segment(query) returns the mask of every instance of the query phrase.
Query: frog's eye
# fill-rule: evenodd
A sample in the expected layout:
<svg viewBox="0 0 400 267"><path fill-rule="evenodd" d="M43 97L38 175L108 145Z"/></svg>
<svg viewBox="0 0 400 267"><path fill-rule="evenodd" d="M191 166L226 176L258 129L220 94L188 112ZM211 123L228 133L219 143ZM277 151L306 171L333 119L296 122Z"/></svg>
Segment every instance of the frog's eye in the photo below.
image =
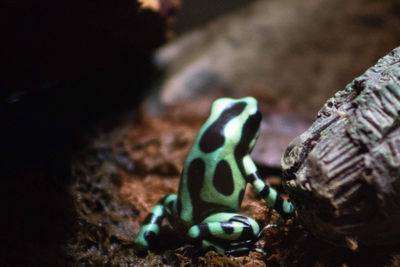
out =
<svg viewBox="0 0 400 267"><path fill-rule="evenodd" d="M244 155L248 153L253 148L255 144L255 141L258 137L261 120L262 117L260 112L258 110L257 112L250 116L248 118L244 124L243 126L241 138L237 147L237 153ZM254 142L253 144L251 143Z"/></svg>
<svg viewBox="0 0 400 267"><path fill-rule="evenodd" d="M250 141L249 148L249 153L252 151L255 146L257 140L260 134L260 130L258 130L255 135L251 142Z"/></svg>

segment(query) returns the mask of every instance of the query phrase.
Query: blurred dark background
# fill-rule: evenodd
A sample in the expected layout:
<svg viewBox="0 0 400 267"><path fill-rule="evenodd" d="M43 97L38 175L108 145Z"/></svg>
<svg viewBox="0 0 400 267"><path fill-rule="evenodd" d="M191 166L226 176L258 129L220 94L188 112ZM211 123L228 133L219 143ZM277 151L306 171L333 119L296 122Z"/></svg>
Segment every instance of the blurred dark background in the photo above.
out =
<svg viewBox="0 0 400 267"><path fill-rule="evenodd" d="M194 28L200 27L207 23L211 22L216 17L236 10L256 0L237 0L233 1L229 0L220 0L216 1L210 0L199 1L193 0L183 0L181 4L181 8L176 17L176 22L173 26L173 30L179 35L184 33Z"/></svg>

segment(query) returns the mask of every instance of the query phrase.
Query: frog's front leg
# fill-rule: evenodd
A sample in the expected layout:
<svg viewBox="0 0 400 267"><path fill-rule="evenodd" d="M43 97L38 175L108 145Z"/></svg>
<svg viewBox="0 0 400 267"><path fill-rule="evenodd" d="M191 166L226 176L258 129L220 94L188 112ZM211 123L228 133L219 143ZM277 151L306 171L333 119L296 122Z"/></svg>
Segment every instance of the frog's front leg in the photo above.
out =
<svg viewBox="0 0 400 267"><path fill-rule="evenodd" d="M205 219L199 224L191 227L188 232L188 236L196 242L201 244L202 248L205 250L213 250L223 254L230 254L247 253L258 239L260 229L258 223L254 220L248 217L235 213L222 212L211 215Z"/></svg>
<svg viewBox="0 0 400 267"><path fill-rule="evenodd" d="M259 177L257 171L247 177L250 184L251 183L256 193L262 198L266 201L268 207L275 209L281 216L285 220L286 220L294 216L294 212L295 210L292 204L281 197L276 190L269 186L264 183Z"/></svg>
<svg viewBox="0 0 400 267"><path fill-rule="evenodd" d="M174 212L175 203L177 200L177 194L171 194L166 196L159 200L159 202L155 205L151 211L146 217L141 228L137 238L134 243L135 247L138 251L143 251L147 250L153 246L157 237L159 233L162 221L167 215L172 215Z"/></svg>
<svg viewBox="0 0 400 267"><path fill-rule="evenodd" d="M258 174L257 168L254 163L250 156L246 156L243 160L243 164L247 174L246 178L248 182L252 185L256 193L262 198L266 201L268 207L275 209L281 216L285 220L286 220L294 216L295 211L294 207L291 203L287 201L282 199L276 190L270 187L263 182L260 178Z"/></svg>

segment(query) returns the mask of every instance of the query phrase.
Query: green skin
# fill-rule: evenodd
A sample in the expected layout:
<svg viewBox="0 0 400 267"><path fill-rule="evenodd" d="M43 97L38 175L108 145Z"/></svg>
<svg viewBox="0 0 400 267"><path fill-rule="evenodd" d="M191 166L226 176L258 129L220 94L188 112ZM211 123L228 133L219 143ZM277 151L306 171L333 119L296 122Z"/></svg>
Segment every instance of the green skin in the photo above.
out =
<svg viewBox="0 0 400 267"><path fill-rule="evenodd" d="M259 225L251 218L236 213L241 204L247 183L251 184L259 197L265 199L267 206L278 211L285 220L294 215L294 208L292 204L282 199L274 189L266 185L258 176L257 168L250 155L259 135L259 130L261 118L256 100L252 96L239 99L221 98L216 100L213 104L210 116L202 127L187 159L183 169L178 194L171 194L161 199L147 216L135 242L136 250L144 251L152 248L156 241L163 219L167 217L175 231L186 232L189 239L198 244L205 250L214 250L220 253L231 254L244 253L250 250L261 234Z"/></svg>

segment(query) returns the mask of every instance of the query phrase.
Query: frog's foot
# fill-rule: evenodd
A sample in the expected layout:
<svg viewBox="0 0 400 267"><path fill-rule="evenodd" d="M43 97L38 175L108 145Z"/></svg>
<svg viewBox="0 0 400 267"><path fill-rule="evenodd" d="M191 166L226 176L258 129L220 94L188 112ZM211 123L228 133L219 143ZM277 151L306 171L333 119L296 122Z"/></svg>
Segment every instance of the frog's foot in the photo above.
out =
<svg viewBox="0 0 400 267"><path fill-rule="evenodd" d="M217 213L208 217L199 224L191 227L188 232L188 236L192 239L199 242L204 250L214 250L222 254L241 254L248 253L253 248L254 244L258 239L259 233L259 225L253 219L236 213Z"/></svg>
<svg viewBox="0 0 400 267"><path fill-rule="evenodd" d="M265 226L260 230L258 235L257 240L261 238L265 230L269 229L270 228L277 227L280 225L278 224L269 224Z"/></svg>
<svg viewBox="0 0 400 267"><path fill-rule="evenodd" d="M146 217L140 230L139 234L134 242L134 246L137 251L145 251L151 248L155 243L160 230L161 224L163 220L167 214L171 214L173 212L172 210L177 198L176 194L171 194L161 199L157 204Z"/></svg>
<svg viewBox="0 0 400 267"><path fill-rule="evenodd" d="M248 254L250 251L254 251L258 250L254 247L254 242L250 242L247 244L234 245L230 244L227 247L226 243L219 244L216 242L212 242L207 240L203 240L201 246L202 244L202 248L204 251L208 251L212 250L215 251L220 254L232 255L236 256L240 256Z"/></svg>

